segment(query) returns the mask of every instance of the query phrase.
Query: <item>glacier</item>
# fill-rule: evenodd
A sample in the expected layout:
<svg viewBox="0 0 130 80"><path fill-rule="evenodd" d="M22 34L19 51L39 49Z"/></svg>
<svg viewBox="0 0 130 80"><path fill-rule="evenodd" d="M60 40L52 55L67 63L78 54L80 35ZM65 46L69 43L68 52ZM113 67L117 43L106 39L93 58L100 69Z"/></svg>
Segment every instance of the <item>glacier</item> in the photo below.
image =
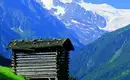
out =
<svg viewBox="0 0 130 80"><path fill-rule="evenodd" d="M75 0L71 1L73 0L57 0L53 1L55 0L50 0L50 1L50 3L46 4L46 2L49 2L49 1L40 0L42 1L39 1L43 3L43 5L50 5L51 2L52 5L54 6L50 6L51 9L50 10L56 6L58 6L58 5L62 7L63 9L64 7L65 12L64 10L64 15L68 14L67 13L67 9L71 8L71 6L69 5L74 5L72 4L78 5L83 8L87 11L90 11L94 13L92 14L98 14L104 17L106 21L106 24L104 28L103 28L99 26L98 27L102 30L108 31L109 32L114 31L127 25L130 24L130 17L129 19L130 13L130 9L117 9L112 6L105 3L101 4L94 4L85 2L82 0L77 0L79 1ZM58 19L61 15L59 14L55 14L56 17L57 15ZM77 8L76 5L74 8L78 9ZM72 15L76 15L76 13L75 13ZM58 8L56 11L59 11ZM70 14L73 14L72 13L71 11ZM66 22L65 24L68 26ZM69 6L70 6L70 7L66 7ZM53 12L55 13L57 12ZM82 14L84 14L83 12ZM88 17L87 15L86 17ZM73 9L72 10L73 12Z"/></svg>

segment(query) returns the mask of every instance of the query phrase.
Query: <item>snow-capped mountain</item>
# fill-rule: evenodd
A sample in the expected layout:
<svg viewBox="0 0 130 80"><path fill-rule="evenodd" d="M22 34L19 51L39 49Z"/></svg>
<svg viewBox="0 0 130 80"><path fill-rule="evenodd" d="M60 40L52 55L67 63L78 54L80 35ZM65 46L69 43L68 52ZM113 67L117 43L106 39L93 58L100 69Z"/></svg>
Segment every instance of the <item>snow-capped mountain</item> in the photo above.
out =
<svg viewBox="0 0 130 80"><path fill-rule="evenodd" d="M82 0L48 0L50 1L42 0L37 0L38 3L42 3L40 4L44 6L43 7L49 10L50 10L53 15L57 16L57 18L63 22L69 29L74 30L77 34L81 43L85 43L87 44L93 41L102 35L106 31L110 32L116 30L125 26L129 24L130 24L130 17L129 19L130 14L130 10L126 9L117 9L109 5L104 3L105 4L95 4L87 3Z"/></svg>
<svg viewBox="0 0 130 80"><path fill-rule="evenodd" d="M70 38L75 48L75 53L77 54L70 54L70 67L69 69L70 75L74 75L75 78L76 76L76 80L105 80L109 77L113 80L118 80L116 79L125 80L129 80L130 66L129 64L130 60L129 56L130 56L129 44L130 42L130 25L126 27L123 26L129 24L130 20L129 19L129 15L130 11L129 10L112 8L112 6L105 4L96 4L86 3L80 0L0 0L0 54L7 58L11 58L11 54L7 54L10 52L7 52L6 48L9 42L13 39L24 39L47 38L66 38L64 37ZM0 59L5 63L4 57ZM109 32L110 31L114 31L106 34L104 34L105 32ZM100 37L103 33L104 35L105 36ZM119 29L121 27L125 27L121 29ZM88 44L89 45L83 46L86 44ZM115 31L116 29L120 30ZM38 4L40 3L41 5Z"/></svg>
<svg viewBox="0 0 130 80"><path fill-rule="evenodd" d="M79 5L83 7L83 8L87 10L92 11L102 16L106 19L107 25L106 24L105 28L99 28L107 31L113 31L123 27L129 24L130 24L130 16L129 18L130 14L130 9L117 9L109 5L104 3L105 4L97 4L85 3L84 1L80 1L82 2L78 3Z"/></svg>
<svg viewBox="0 0 130 80"><path fill-rule="evenodd" d="M51 0L47 2L43 0L37 0L37 2L42 3L40 4L44 6L43 7L49 10L50 10L51 13L64 23L67 27L69 29L73 31L78 35L77 39L83 44L87 44L91 42L92 42L98 38L103 34L105 33L105 31L100 29L99 27L104 28L106 26L106 22L105 18L96 13L94 13L91 11L87 11L77 3L76 2L72 2L71 0L66 1L62 0L54 0L56 1Z"/></svg>
<svg viewBox="0 0 130 80"><path fill-rule="evenodd" d="M27 39L44 38L70 38L72 42L76 47L80 45L81 46L82 44L76 39L77 37L76 33L72 31L67 28L66 27L62 22L55 17L51 15L49 11L45 9L34 0L14 0L10 1L6 0L0 0L0 54L7 58L11 58L11 54L6 54L8 53L6 49L7 46L12 39Z"/></svg>

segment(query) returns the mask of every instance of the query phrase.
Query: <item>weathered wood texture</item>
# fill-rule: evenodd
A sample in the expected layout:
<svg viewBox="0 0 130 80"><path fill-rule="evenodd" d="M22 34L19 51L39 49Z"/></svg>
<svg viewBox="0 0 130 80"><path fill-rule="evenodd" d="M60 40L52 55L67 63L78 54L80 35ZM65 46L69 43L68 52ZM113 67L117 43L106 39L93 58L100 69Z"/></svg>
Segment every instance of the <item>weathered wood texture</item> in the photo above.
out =
<svg viewBox="0 0 130 80"><path fill-rule="evenodd" d="M57 66L59 69L57 72L58 76L57 74L58 80L62 80L64 77L64 80L70 80L68 79L69 77L69 73L68 75L69 71L69 66L68 68L69 64L69 55L67 51L63 48L59 48L58 51L58 53L57 58L58 58L57 62Z"/></svg>
<svg viewBox="0 0 130 80"><path fill-rule="evenodd" d="M68 76L69 70L68 66L69 64L69 56L68 52L64 49L63 48L59 48L58 50L57 48L57 52L50 52L34 53L28 53L30 54L22 53L17 53L13 54L12 63L12 67L14 70L16 74L23 75L28 78L57 78L57 80L68 80L69 74Z"/></svg>
<svg viewBox="0 0 130 80"><path fill-rule="evenodd" d="M12 60L12 68L15 70L16 74L20 75L24 75L26 77L37 78L38 76L44 78L49 77L53 78L57 77L57 63L56 65L57 61L57 53L55 52L44 52L42 53L32 53L28 54L22 53L16 53Z"/></svg>
<svg viewBox="0 0 130 80"><path fill-rule="evenodd" d="M58 39L44 40L40 39L42 40L15 40L10 43L8 47L9 49L10 47L13 51L12 62L12 68L13 68L15 73L21 75L23 75L28 78L31 78L31 80L37 80L41 79L45 80L49 79L56 80L69 80L69 74L68 76L69 70L69 51L74 50L74 48L69 39Z"/></svg>

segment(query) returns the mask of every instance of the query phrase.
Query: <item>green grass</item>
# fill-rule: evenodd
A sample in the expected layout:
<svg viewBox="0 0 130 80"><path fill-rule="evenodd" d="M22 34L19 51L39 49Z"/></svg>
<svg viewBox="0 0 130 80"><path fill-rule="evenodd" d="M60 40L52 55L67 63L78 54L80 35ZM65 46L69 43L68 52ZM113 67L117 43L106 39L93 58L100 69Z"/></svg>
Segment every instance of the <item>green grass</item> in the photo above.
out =
<svg viewBox="0 0 130 80"><path fill-rule="evenodd" d="M0 66L0 80L25 80L23 76L17 75L16 75L13 73L11 68L5 67Z"/></svg>

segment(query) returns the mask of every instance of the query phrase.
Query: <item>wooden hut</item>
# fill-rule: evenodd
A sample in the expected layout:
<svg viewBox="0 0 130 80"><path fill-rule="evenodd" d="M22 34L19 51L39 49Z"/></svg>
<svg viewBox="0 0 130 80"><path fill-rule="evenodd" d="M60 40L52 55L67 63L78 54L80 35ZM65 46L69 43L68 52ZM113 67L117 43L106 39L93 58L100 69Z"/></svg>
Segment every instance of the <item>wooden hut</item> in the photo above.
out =
<svg viewBox="0 0 130 80"><path fill-rule="evenodd" d="M15 40L11 41L8 47L12 49L12 67L15 73L19 75L23 75L27 78L30 78L30 80L68 80L69 74L68 76L69 55L69 51L74 50L73 44L72 46L70 39L69 41L68 37L67 39L49 39L31 40Z"/></svg>

